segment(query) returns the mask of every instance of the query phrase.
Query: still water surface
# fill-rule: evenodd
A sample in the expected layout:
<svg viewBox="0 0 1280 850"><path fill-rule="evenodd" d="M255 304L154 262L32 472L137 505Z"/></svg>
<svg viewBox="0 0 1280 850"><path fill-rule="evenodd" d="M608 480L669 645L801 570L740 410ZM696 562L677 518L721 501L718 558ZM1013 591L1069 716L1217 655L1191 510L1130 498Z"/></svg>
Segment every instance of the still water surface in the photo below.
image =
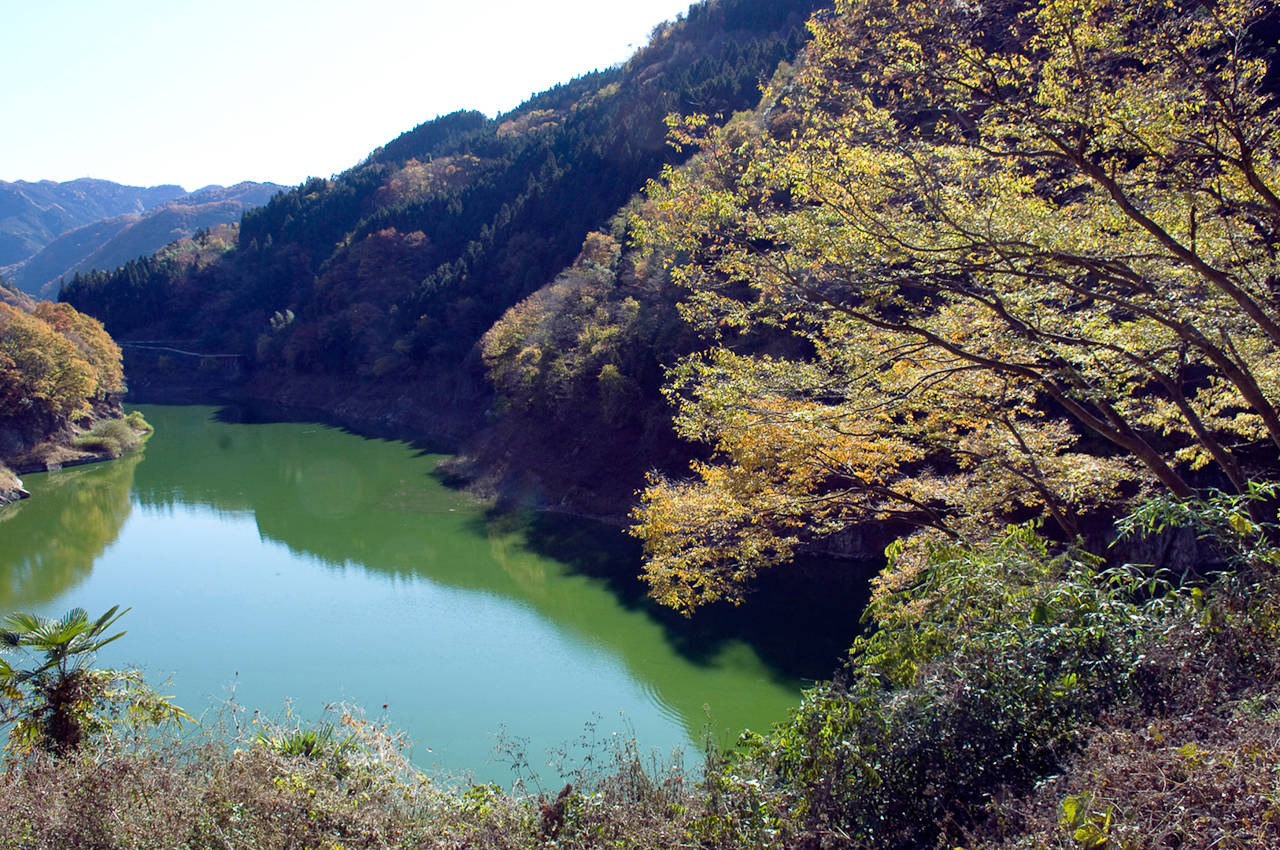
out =
<svg viewBox="0 0 1280 850"><path fill-rule="evenodd" d="M102 664L140 666L195 715L228 699L274 716L289 702L295 713L318 718L328 703L350 701L411 734L419 767L472 773L481 781L510 779L509 768L493 753L496 732L527 739L533 756L577 738L596 714L604 732L632 728L643 749L696 745L706 730L765 729L798 703L804 666L789 647L818 651L815 676L834 666L834 651L848 638L800 603L792 609L804 625L788 622L785 607L719 615L691 623L655 610L641 597L635 547L614 529L558 516L495 520L436 478L437 457L400 442L368 439L315 423L238 424L214 407L142 406L156 432L143 450L118 461L23 477L34 498L0 510L0 612L28 609L53 616L79 605L95 616L115 604L133 607L121 623L129 635L103 650ZM788 633L785 646L770 637Z"/></svg>

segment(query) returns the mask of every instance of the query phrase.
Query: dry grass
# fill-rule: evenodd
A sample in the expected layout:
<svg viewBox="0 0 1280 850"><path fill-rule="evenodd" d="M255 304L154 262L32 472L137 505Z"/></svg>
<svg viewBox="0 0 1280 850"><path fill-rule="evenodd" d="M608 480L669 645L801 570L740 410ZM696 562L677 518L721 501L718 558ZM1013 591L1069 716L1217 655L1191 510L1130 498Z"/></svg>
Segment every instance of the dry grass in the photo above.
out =
<svg viewBox="0 0 1280 850"><path fill-rule="evenodd" d="M113 458L119 458L124 452L134 451L142 445L142 435L129 421L123 418L98 421L90 430L74 437L74 446L81 450L98 453L104 453Z"/></svg>
<svg viewBox="0 0 1280 850"><path fill-rule="evenodd" d="M1272 848L1280 846L1280 727L1273 709L1269 717L1195 716L1158 721L1143 729L1113 729L1097 732L1066 774L1044 783L1030 798L1003 806L1005 841L993 845L1009 850L1016 848L1125 848L1129 850L1159 850L1166 848Z"/></svg>
<svg viewBox="0 0 1280 850"><path fill-rule="evenodd" d="M509 792L492 785L474 786L421 775L404 759L401 739L348 710L335 727L355 746L290 756L264 740L282 741L297 729L270 727L264 736L241 735L231 748L215 733L182 740L133 739L111 742L60 762L41 755L10 761L0 784L0 847L26 850L134 848L376 848L518 848L673 847L685 845L705 812L699 786L677 762L645 761L630 742L607 742L576 759L561 790L550 794L521 781Z"/></svg>
<svg viewBox="0 0 1280 850"><path fill-rule="evenodd" d="M4 505L10 501L15 499L20 495L18 491L21 487L21 481L15 473L2 463L0 463L0 505Z"/></svg>

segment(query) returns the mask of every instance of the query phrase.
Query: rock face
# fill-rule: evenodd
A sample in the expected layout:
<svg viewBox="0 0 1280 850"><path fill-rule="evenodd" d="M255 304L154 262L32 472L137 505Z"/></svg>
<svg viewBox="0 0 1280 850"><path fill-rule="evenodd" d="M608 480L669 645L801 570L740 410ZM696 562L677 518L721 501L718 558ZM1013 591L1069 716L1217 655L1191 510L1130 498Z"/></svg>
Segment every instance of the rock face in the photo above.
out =
<svg viewBox="0 0 1280 850"><path fill-rule="evenodd" d="M1229 555L1210 540L1202 538L1191 528L1170 528L1162 532L1114 542L1106 552L1108 565L1132 565L1148 573L1164 571L1174 578L1189 574L1204 575L1229 568Z"/></svg>
<svg viewBox="0 0 1280 850"><path fill-rule="evenodd" d="M23 461L41 444L49 442L70 444L73 434L71 423L65 418L42 412L34 412L26 414L15 414L0 421L0 461L11 467L23 466Z"/></svg>
<svg viewBox="0 0 1280 850"><path fill-rule="evenodd" d="M106 456L74 448L76 429L66 417L48 413L31 411L25 414L20 412L0 419L0 468L6 467L18 474L41 472L67 465L101 459ZM119 397L95 402L86 423L123 416L123 409ZM0 490L22 490L21 482L15 487L7 485L5 477L0 477Z"/></svg>
<svg viewBox="0 0 1280 850"><path fill-rule="evenodd" d="M16 478L12 480L17 482L17 486L0 487L0 506L1 506L30 497L30 493L23 488L21 480Z"/></svg>

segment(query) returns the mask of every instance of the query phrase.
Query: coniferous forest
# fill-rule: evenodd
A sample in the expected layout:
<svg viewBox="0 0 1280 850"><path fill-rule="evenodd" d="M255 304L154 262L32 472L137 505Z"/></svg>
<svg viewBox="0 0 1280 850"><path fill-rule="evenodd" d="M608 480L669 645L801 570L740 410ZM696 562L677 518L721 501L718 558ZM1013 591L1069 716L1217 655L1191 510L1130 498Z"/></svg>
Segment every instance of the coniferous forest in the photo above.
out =
<svg viewBox="0 0 1280 850"><path fill-rule="evenodd" d="M1259 1L1020 0L944 5L916 0L706 0L655 32L629 62L540 93L506 116L459 112L418 125L336 177L312 179L242 217L119 268L66 280L60 298L122 340L181 339L239 364L217 378L221 392L352 411L355 418L437 430L459 449L450 470L500 507L508 501L622 518L645 547L644 581L656 602L696 619L706 605L749 597L763 572L786 572L800 554L888 547L849 660L771 731L708 744L704 767L651 762L625 742L564 770L564 788L443 787L417 775L386 731L351 714L334 728L269 732L231 752L130 738L102 718L114 699L106 683L79 708L109 777L26 714L28 761L6 777L0 835L29 823L29 846L201 846L1009 848L1270 847L1280 842L1280 643L1280 267L1279 8ZM60 717L48 690L6 667L10 705ZM193 379L139 351L130 379L160 392ZM50 793L85 812L79 820L32 814ZM10 622L5 640L18 647L41 624ZM434 406L435 419L415 419L402 400Z"/></svg>

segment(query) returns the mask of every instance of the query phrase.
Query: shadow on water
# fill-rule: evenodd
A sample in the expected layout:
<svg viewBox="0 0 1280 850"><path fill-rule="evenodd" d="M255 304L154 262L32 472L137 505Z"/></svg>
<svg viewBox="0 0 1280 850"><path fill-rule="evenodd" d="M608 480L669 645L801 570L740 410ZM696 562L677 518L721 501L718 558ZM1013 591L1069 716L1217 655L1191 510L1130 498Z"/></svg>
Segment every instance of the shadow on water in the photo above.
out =
<svg viewBox="0 0 1280 850"><path fill-rule="evenodd" d="M826 679L838 668L861 629L860 617L869 597L869 580L882 568L883 562L805 556L761 575L743 604L713 603L688 618L653 602L642 579L642 544L614 525L571 515L528 511L492 512L475 518L473 531L481 538L516 531L530 553L563 563L571 573L598 581L628 610L638 611L661 626L670 645L686 660L702 666L712 662L726 644L737 640L751 647L778 678L792 681ZM221 404L212 417L222 424L318 423L364 439L394 440L410 444L419 455L446 453L455 447L392 432L382 433L354 429L332 417L306 410L256 402L244 404ZM436 468L428 474L440 484L455 491L465 483ZM332 560L343 562L351 553L315 551L316 540L301 548ZM300 545L288 535L281 536L294 548ZM372 569L378 559L361 559Z"/></svg>
<svg viewBox="0 0 1280 850"><path fill-rule="evenodd" d="M484 524L521 533L532 552L567 565L574 573L603 581L610 592L628 609L641 611L662 626L672 646L691 663L704 665L716 657L725 643L736 639L748 644L773 671L788 679L814 680L830 678L846 656L855 637L862 632L861 615L870 595L870 580L882 568L884 563L808 556L763 573L742 605L724 602L708 605L689 618L655 603L648 595L648 586L642 579L642 546L622 529L605 523L564 514L526 512L489 515Z"/></svg>
<svg viewBox="0 0 1280 850"><path fill-rule="evenodd" d="M197 704L234 677L256 708L291 695L317 703L339 695L369 705L392 703L399 723L415 724L457 768L482 763L491 745L487 734L506 722L550 745L576 733L578 719L625 708L648 744L667 747L700 740L703 733L768 728L797 703L805 678L828 678L857 631L866 581L846 564L788 567L766 577L745 606L716 606L688 620L649 603L640 574L640 547L619 528L564 515L532 514L486 518L466 494L440 487L436 456L418 458L411 444L353 437L302 415L284 423L256 408L221 406L148 407L140 410L156 428L145 455L31 479L34 499L0 514L0 601L13 608L134 605L127 662L142 660L159 670L182 671L187 704Z"/></svg>
<svg viewBox="0 0 1280 850"><path fill-rule="evenodd" d="M266 401L255 400L231 403L219 401L213 416L214 421L224 424L236 424L251 425L281 423L314 423L332 427L350 435L365 439L374 439L401 442L411 445L420 456L436 454L449 454L457 451L458 446L447 441L430 438L390 427L380 429L364 423L357 429L340 418L312 409L287 406Z"/></svg>

